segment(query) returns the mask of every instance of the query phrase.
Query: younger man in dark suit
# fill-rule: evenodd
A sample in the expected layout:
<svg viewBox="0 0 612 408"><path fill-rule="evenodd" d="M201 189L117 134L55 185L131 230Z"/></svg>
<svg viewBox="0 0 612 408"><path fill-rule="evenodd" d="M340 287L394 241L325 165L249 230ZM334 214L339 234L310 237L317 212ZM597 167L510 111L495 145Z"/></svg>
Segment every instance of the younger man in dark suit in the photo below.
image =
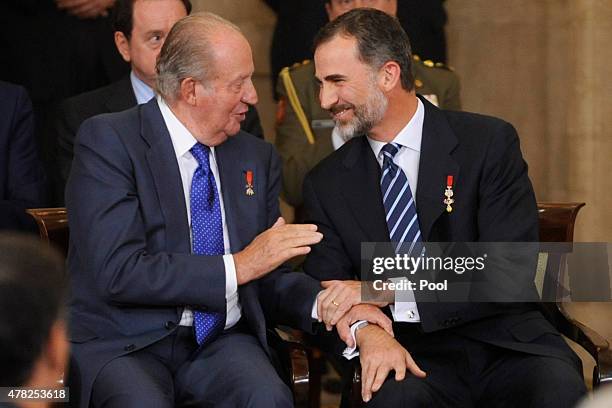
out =
<svg viewBox="0 0 612 408"><path fill-rule="evenodd" d="M514 127L499 119L468 113L440 110L415 94L408 37L393 17L371 8L349 11L326 26L315 40L315 64L322 106L331 112L347 143L322 162L308 175L303 186L308 221L317 224L325 239L306 258L305 269L308 274L326 282L327 291L318 297L318 315L328 324L345 325L360 316L352 311L342 319L344 311L361 302L361 242L397 242L408 248L424 242L532 242L538 240L537 207ZM438 303L421 301L416 292L411 300L395 292L388 298L395 323L395 339L377 325L356 324L356 343L359 348L362 371L362 396L369 406L383 407L460 406L572 407L585 391L580 361L532 303ZM448 212L445 194L447 188L454 190L454 203ZM364 310L375 306L359 305ZM394 369L395 379L388 375Z"/></svg>

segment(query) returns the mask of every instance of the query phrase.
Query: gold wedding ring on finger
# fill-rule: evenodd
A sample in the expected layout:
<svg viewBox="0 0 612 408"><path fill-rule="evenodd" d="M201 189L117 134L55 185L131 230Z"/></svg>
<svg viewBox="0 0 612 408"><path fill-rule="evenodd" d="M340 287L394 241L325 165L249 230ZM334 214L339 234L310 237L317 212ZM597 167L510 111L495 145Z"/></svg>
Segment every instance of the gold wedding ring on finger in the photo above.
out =
<svg viewBox="0 0 612 408"><path fill-rule="evenodd" d="M337 307L341 304L337 303L335 300L332 300L331 303Z"/></svg>

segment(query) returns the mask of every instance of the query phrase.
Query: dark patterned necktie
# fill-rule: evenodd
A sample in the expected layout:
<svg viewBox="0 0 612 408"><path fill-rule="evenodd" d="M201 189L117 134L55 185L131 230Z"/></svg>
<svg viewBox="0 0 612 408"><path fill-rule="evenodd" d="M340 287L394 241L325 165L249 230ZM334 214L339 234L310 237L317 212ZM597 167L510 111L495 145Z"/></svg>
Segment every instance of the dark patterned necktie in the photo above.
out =
<svg viewBox="0 0 612 408"><path fill-rule="evenodd" d="M396 143L388 143L382 148L383 160L381 183L381 190L383 194L383 200L390 237L391 242L397 243L395 250L396 253L406 253L411 256L416 247L417 250L416 255L418 256L421 250L421 236L415 202L406 176L402 169L394 162L394 157L398 153L402 146Z"/></svg>

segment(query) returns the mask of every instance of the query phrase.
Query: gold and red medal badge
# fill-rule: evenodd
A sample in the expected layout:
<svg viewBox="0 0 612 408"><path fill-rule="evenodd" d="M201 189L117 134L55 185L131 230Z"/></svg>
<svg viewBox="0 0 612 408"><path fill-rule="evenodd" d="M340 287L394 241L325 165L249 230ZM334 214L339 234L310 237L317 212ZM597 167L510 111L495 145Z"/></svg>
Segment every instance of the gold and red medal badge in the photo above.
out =
<svg viewBox="0 0 612 408"><path fill-rule="evenodd" d="M453 189L453 185L454 179L453 175L447 175L447 179L446 184L447 184L446 189L444 193L445 198L443 202L446 206L446 210L449 214L453 210L452 205L453 204L455 200L452 198L454 194Z"/></svg>
<svg viewBox="0 0 612 408"><path fill-rule="evenodd" d="M253 186L253 173L251 170L247 170L245 174L246 185L245 188L246 188L245 192L247 196L252 196L255 194Z"/></svg>

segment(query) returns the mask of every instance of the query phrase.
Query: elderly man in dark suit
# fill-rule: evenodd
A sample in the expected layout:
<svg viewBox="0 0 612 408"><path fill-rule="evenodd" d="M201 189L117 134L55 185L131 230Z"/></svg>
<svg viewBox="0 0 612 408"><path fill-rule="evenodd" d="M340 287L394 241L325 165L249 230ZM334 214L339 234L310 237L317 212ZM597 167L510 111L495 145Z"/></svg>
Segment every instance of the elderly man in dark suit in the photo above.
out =
<svg viewBox="0 0 612 408"><path fill-rule="evenodd" d="M372 306L357 305L360 309L341 317L344 311L361 301L361 242L394 242L406 249L425 242L530 242L538 240L537 207L514 127L499 119L468 113L440 110L415 94L408 38L395 19L380 11L360 9L348 12L326 26L319 34L315 43L316 76L320 83L321 106L330 111L348 143L321 162L307 177L303 186L308 221L317 224L325 239L306 257L305 272L326 282L327 292L318 297L319 316L328 324L346 326ZM376 325L357 323L354 327L362 368L362 395L370 407L462 406L572 407L585 391L579 360L533 303L440 303L424 301L419 292L409 290L382 298L391 303L395 338ZM447 200L446 190L454 191L454 202Z"/></svg>
<svg viewBox="0 0 612 408"><path fill-rule="evenodd" d="M59 174L55 183L55 198L61 205L64 201L64 191L73 158L73 143L79 127L83 121L98 114L118 112L149 101L154 95L156 73L155 62L168 33L175 22L189 14L192 8L190 0L118 0L114 6L113 19L115 44L123 59L131 65L131 72L129 76L104 87L65 100L60 106L55 123L58 141L56 151ZM256 109L252 107L248 111L242 126L244 130L263 139L263 132Z"/></svg>
<svg viewBox="0 0 612 408"><path fill-rule="evenodd" d="M304 274L292 273L278 266L291 257L307 253L322 237L314 225L288 225L279 217L280 161L271 145L239 129L249 107L258 101L251 78L254 70L250 46L237 27L213 14L205 13L183 18L171 29L157 61L157 97L147 103L122 112L96 116L82 124L75 145L75 156L66 191L71 237L68 265L72 281L71 334L75 364L81 377L81 406L132 407L171 407L178 405L228 407L283 407L292 405L291 393L273 369L266 339L266 320L289 324L307 330L312 330L312 309L320 283Z"/></svg>
<svg viewBox="0 0 612 408"><path fill-rule="evenodd" d="M31 103L27 93L23 87L0 81L0 138L0 229L27 230L35 230L36 227L31 217L25 213L25 209L44 206L46 202L46 178L38 157L37 146L34 134L34 120Z"/></svg>

